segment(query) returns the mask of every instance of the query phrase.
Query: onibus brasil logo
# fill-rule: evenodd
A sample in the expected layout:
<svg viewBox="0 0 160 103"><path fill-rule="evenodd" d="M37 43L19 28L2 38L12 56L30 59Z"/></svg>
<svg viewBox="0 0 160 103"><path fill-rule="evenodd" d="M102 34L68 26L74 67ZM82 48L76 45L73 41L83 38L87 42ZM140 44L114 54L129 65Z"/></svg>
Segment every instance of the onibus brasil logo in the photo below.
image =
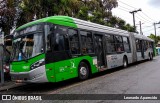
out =
<svg viewBox="0 0 160 103"><path fill-rule="evenodd" d="M23 95L25 96L19 95L2 95L2 99L3 101L6 100L42 100L42 97L40 96L32 96L34 95L30 96Z"/></svg>

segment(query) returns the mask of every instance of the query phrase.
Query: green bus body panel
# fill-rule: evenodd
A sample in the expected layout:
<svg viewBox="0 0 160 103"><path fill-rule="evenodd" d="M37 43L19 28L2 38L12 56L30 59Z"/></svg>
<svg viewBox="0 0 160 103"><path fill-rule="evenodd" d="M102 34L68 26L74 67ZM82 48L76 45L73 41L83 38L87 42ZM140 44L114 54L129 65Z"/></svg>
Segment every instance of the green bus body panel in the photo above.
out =
<svg viewBox="0 0 160 103"><path fill-rule="evenodd" d="M11 66L11 72L26 72L30 71L30 66L34 63L40 60L41 59L45 58L45 56L46 55L42 54L40 55L39 55L28 60L28 62L26 61L13 61L11 64L12 68Z"/></svg>
<svg viewBox="0 0 160 103"><path fill-rule="evenodd" d="M91 67L91 69L90 67L92 73L94 73L98 72L98 70L94 64L93 66L93 61L92 57L88 56L84 56L80 57L74 58L71 59L57 62L48 64L46 64L46 71L47 77L49 82L57 82L65 80L72 78L78 77L78 69L79 63L83 60L84 60L88 61Z"/></svg>
<svg viewBox="0 0 160 103"><path fill-rule="evenodd" d="M77 28L77 26L72 18L67 16L52 16L50 17L49 17L41 19L34 21L28 23L23 25L16 29L16 31L18 31L22 29L26 28L33 25L45 22L47 22L60 25L65 26L76 28Z"/></svg>

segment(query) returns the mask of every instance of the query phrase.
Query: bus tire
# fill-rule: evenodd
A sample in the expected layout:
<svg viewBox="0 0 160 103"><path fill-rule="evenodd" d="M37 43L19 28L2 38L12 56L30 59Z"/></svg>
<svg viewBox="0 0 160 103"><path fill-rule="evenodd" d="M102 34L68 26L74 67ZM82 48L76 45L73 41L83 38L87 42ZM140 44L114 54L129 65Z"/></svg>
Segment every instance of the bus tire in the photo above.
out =
<svg viewBox="0 0 160 103"><path fill-rule="evenodd" d="M124 56L123 61L123 66L125 69L128 65L128 61L126 56Z"/></svg>
<svg viewBox="0 0 160 103"><path fill-rule="evenodd" d="M149 55L149 59L147 60L151 60L151 54L149 53L148 57Z"/></svg>
<svg viewBox="0 0 160 103"><path fill-rule="evenodd" d="M153 54L151 52L150 56L150 60L153 60Z"/></svg>
<svg viewBox="0 0 160 103"><path fill-rule="evenodd" d="M83 62L80 62L78 70L78 76L80 80L84 80L88 79L89 75L89 66L86 64L88 63L86 63L82 61Z"/></svg>

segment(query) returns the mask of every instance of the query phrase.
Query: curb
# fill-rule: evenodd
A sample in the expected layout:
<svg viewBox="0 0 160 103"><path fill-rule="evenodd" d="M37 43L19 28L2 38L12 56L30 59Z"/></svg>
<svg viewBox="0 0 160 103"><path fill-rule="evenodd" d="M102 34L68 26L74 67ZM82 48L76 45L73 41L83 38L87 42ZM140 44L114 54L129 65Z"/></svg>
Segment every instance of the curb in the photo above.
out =
<svg viewBox="0 0 160 103"><path fill-rule="evenodd" d="M25 85L22 83L8 82L7 82L3 84L0 84L0 91L8 91L10 89L14 88Z"/></svg>

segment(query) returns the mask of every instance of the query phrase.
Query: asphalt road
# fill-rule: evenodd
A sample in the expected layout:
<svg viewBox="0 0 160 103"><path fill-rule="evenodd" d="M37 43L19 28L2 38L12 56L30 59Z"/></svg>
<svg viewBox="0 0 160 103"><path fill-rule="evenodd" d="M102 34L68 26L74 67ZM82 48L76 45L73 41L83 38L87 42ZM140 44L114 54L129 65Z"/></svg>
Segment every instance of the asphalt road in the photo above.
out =
<svg viewBox="0 0 160 103"><path fill-rule="evenodd" d="M34 84L30 84L23 86L11 89L7 91L1 91L0 93L4 93L3 94L7 93L12 94L10 93L24 94L28 93L29 94L35 93L40 94L160 94L160 56L156 57L155 57L153 61L146 61L132 65L131 65L127 68L123 68L121 67L110 70L104 71L106 72L96 74L91 78L85 81L77 81L77 79L74 79L63 82L57 83L52 83ZM81 102L85 102L90 103L94 102L99 103L107 103L105 102L114 103L120 103L118 102L125 103L133 103L137 102L152 103L159 103L160 101L143 101L139 100L135 101L127 101L123 100L119 101L107 101L103 100L91 101L84 101L80 100L82 101L55 101L58 102L77 102L75 103ZM47 102L52 102L50 101L44 101Z"/></svg>

